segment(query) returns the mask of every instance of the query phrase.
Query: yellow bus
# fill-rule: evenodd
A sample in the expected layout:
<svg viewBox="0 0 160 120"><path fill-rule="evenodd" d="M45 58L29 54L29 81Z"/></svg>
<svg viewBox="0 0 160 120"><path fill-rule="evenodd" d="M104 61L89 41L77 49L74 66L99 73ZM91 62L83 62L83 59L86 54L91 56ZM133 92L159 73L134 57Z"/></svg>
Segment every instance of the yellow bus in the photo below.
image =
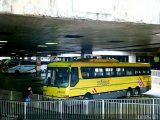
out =
<svg viewBox="0 0 160 120"><path fill-rule="evenodd" d="M132 95L138 95L147 91L152 88L151 87L151 73L150 64L146 63L127 63L119 62L116 60L110 59L112 60L102 59L82 59L82 60L71 62L55 62L48 64L47 68L46 81L44 86L43 87L43 94L46 96L52 97L58 99L67 99L71 98L80 99L97 99L116 98L124 96L129 97Z"/></svg>

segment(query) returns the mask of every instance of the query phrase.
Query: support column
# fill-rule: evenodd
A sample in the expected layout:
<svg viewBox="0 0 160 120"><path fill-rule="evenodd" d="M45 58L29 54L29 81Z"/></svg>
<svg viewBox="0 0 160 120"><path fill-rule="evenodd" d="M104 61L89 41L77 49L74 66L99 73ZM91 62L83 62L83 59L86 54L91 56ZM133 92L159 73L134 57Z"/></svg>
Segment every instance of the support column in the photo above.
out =
<svg viewBox="0 0 160 120"><path fill-rule="evenodd" d="M38 57L37 55L36 60L36 75L37 77L41 77L41 57Z"/></svg>
<svg viewBox="0 0 160 120"><path fill-rule="evenodd" d="M129 58L129 63L136 63L136 57L135 53L130 53Z"/></svg>
<svg viewBox="0 0 160 120"><path fill-rule="evenodd" d="M82 49L81 52L81 58L93 58L92 50L90 49Z"/></svg>
<svg viewBox="0 0 160 120"><path fill-rule="evenodd" d="M28 60L32 60L31 57L33 56L28 56L28 58L27 56Z"/></svg>

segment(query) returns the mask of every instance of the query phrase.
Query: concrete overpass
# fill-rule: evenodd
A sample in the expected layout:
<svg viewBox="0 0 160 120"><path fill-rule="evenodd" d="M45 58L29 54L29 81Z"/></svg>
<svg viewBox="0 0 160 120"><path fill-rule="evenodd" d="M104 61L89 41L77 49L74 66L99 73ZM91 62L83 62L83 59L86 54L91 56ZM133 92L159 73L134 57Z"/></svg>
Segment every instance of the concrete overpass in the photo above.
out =
<svg viewBox="0 0 160 120"><path fill-rule="evenodd" d="M52 54L72 52L79 53L83 50L112 50L129 51L135 53L139 53L143 52L156 55L159 55L160 33L160 1L156 0L140 0L142 1L134 0L76 0L22 0L0 0L0 40L9 41L3 45L0 51L0 56L8 55L12 55L13 52L17 55L37 55L37 53L46 54ZM53 46L44 44L49 42L59 43Z"/></svg>
<svg viewBox="0 0 160 120"><path fill-rule="evenodd" d="M0 9L1 13L18 14L22 15L43 16L58 17L62 18L81 19L85 19L96 20L105 21L124 22L145 23L148 24L160 24L160 1L158 0L140 0L142 1L136 0L93 0L64 0L52 0L22 0L1 0L0 3Z"/></svg>

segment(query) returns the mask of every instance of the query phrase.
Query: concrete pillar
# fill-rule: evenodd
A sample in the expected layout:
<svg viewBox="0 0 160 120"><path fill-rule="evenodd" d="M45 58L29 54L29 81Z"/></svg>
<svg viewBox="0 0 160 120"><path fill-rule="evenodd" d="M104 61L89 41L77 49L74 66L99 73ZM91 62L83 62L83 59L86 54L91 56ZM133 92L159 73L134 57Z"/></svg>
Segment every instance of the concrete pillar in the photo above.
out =
<svg viewBox="0 0 160 120"><path fill-rule="evenodd" d="M32 60L31 57L31 56L26 57L29 59L27 60Z"/></svg>
<svg viewBox="0 0 160 120"><path fill-rule="evenodd" d="M20 57L18 56L15 57L16 60L20 60Z"/></svg>
<svg viewBox="0 0 160 120"><path fill-rule="evenodd" d="M90 49L82 49L81 52L81 58L93 58L92 50Z"/></svg>
<svg viewBox="0 0 160 120"><path fill-rule="evenodd" d="M26 60L24 58L26 57L22 56L21 55L21 59L24 60Z"/></svg>
<svg viewBox="0 0 160 120"><path fill-rule="evenodd" d="M130 53L129 58L129 63L136 63L136 57L135 53Z"/></svg>
<svg viewBox="0 0 160 120"><path fill-rule="evenodd" d="M36 75L37 77L41 77L41 57L38 57L37 55L36 60Z"/></svg>

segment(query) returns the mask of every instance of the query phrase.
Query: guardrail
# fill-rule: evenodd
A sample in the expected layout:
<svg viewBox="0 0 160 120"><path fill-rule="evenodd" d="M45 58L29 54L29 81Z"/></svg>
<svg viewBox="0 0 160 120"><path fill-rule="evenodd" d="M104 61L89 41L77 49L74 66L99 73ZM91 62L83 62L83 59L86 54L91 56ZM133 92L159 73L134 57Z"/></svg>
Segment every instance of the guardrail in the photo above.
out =
<svg viewBox="0 0 160 120"><path fill-rule="evenodd" d="M20 119L72 119L151 119L149 120L155 119L159 119L160 115L159 116L160 108L160 99L109 99L105 100L68 100L50 101L46 101L26 102L10 101L0 100L0 112L1 118L10 117Z"/></svg>
<svg viewBox="0 0 160 120"><path fill-rule="evenodd" d="M24 101L23 94L22 92L14 91L12 91L0 89L0 100L5 100L20 101ZM30 96L32 101L48 101L53 99L46 97L42 95L37 94L33 94Z"/></svg>

